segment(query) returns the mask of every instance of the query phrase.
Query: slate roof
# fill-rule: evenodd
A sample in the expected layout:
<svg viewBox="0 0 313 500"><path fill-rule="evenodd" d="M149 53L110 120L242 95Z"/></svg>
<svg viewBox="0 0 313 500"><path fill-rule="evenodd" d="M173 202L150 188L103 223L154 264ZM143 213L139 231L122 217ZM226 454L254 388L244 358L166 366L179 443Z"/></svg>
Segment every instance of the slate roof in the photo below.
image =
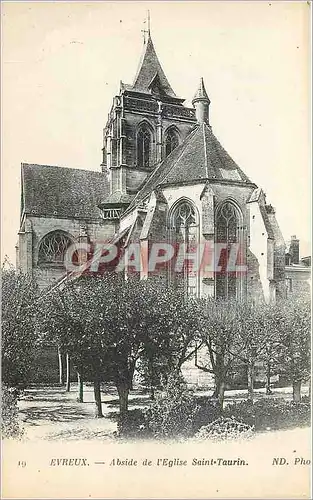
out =
<svg viewBox="0 0 313 500"><path fill-rule="evenodd" d="M100 172L62 167L22 163L21 167L22 183L22 210L29 214L45 216L73 218L88 219L100 218L100 210L97 205L109 192L109 185L105 175Z"/></svg>
<svg viewBox="0 0 313 500"><path fill-rule="evenodd" d="M107 206L109 206L129 205L133 199L134 195L126 193L116 192L113 193L105 197L98 205L102 208Z"/></svg>
<svg viewBox="0 0 313 500"><path fill-rule="evenodd" d="M132 87L127 86L129 90L132 90L137 92L150 93L150 85L157 79L159 84L166 95L172 97L176 97L176 95L168 81L162 68L157 56L150 34L149 33L148 39L145 44L145 48L141 58L138 70Z"/></svg>
<svg viewBox="0 0 313 500"><path fill-rule="evenodd" d="M128 212L154 190L159 186L174 185L184 184L199 181L205 181L209 180L233 182L247 184L253 184L250 180L239 167L223 147L213 133L210 126L205 123L197 126L187 137L184 142L174 149L172 153L164 160L156 168L147 179L129 207L126 212Z"/></svg>

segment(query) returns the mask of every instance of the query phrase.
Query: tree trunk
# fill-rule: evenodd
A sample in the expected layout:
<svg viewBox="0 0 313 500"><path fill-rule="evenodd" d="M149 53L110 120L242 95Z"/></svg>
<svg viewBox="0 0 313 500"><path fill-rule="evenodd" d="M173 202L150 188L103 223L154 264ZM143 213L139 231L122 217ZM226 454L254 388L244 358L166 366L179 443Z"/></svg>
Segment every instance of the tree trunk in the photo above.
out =
<svg viewBox="0 0 313 500"><path fill-rule="evenodd" d="M136 363L136 361L132 361L131 363L130 361L129 371L128 369L129 375L129 390L133 390L133 382L135 369Z"/></svg>
<svg viewBox="0 0 313 500"><path fill-rule="evenodd" d="M215 386L213 392L211 396L212 398L217 399L219 394L220 386L220 379L216 376L215 375L215 380L214 382Z"/></svg>
<svg viewBox="0 0 313 500"><path fill-rule="evenodd" d="M271 367L270 363L268 363L266 368L266 395L270 395L272 394L271 385L271 380L270 382L271 376Z"/></svg>
<svg viewBox="0 0 313 500"><path fill-rule="evenodd" d="M68 352L66 355L66 391L69 392L70 392L70 358Z"/></svg>
<svg viewBox="0 0 313 500"><path fill-rule="evenodd" d="M94 381L94 394L96 406L96 413L95 417L97 418L101 418L103 417L101 399L100 380L98 376L95 376Z"/></svg>
<svg viewBox="0 0 313 500"><path fill-rule="evenodd" d="M149 367L150 385L150 398L151 400L155 400L154 382L155 378L154 377L154 368L152 359L149 359Z"/></svg>
<svg viewBox="0 0 313 500"><path fill-rule="evenodd" d="M221 412L223 412L224 397L225 389L225 383L222 379L219 383L218 390L218 404Z"/></svg>
<svg viewBox="0 0 313 500"><path fill-rule="evenodd" d="M223 412L224 396L225 391L226 369L225 371L224 357L222 354L218 353L216 356L215 371L215 388L214 393L216 396L218 401L218 405L221 413Z"/></svg>
<svg viewBox="0 0 313 500"><path fill-rule="evenodd" d="M294 380L293 383L293 401L296 402L300 402L301 400L301 380Z"/></svg>
<svg viewBox="0 0 313 500"><path fill-rule="evenodd" d="M309 388L308 395L311 400L311 378L310 376L309 383Z"/></svg>
<svg viewBox="0 0 313 500"><path fill-rule="evenodd" d="M150 391L150 398L153 402L155 399L155 391L153 386L151 384Z"/></svg>
<svg viewBox="0 0 313 500"><path fill-rule="evenodd" d="M78 388L78 392L77 401L79 402L83 402L83 381L81 372L77 371Z"/></svg>
<svg viewBox="0 0 313 500"><path fill-rule="evenodd" d="M58 355L59 373L59 384L63 386L65 384L65 380L63 366L63 355L61 352L60 347L58 347Z"/></svg>
<svg viewBox="0 0 313 500"><path fill-rule="evenodd" d="M128 404L129 388L128 384L118 382L117 384L117 388L119 396L119 402L120 416L124 418L127 414L128 410Z"/></svg>
<svg viewBox="0 0 313 500"><path fill-rule="evenodd" d="M253 402L254 392L254 361L249 361L247 368L247 373L248 393L248 400L252 402Z"/></svg>

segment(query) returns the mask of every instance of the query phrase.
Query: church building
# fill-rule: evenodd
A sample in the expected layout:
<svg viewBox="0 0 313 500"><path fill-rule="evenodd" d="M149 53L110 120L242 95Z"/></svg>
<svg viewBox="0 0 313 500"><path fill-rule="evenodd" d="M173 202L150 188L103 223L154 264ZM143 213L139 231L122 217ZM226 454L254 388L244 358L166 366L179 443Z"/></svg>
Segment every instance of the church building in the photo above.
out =
<svg viewBox="0 0 313 500"><path fill-rule="evenodd" d="M183 99L175 94L159 62L150 33L148 33L137 73L132 84L120 83L119 94L115 96L104 128L101 170L95 171L23 163L21 167L21 221L17 251L17 267L35 276L42 290L66 276L64 257L70 245L76 242L94 243L98 241L110 241L119 244L125 252L135 242L148 252L154 243L167 242L175 246L184 243L187 250L192 247L199 249L204 242L215 254L219 244L223 245L220 261L228 257L232 244L240 248L239 259L246 271L218 272L214 265L209 273L189 272L187 264L180 275L187 294L228 298L262 297L269 301L285 294L285 244L275 216L275 209L266 200L265 194L241 169L230 156L213 133L210 117L211 103L202 78L192 100L192 108L186 107ZM165 279L176 280L175 273L170 265L159 271ZM140 278L149 277L149 268L140 270Z"/></svg>

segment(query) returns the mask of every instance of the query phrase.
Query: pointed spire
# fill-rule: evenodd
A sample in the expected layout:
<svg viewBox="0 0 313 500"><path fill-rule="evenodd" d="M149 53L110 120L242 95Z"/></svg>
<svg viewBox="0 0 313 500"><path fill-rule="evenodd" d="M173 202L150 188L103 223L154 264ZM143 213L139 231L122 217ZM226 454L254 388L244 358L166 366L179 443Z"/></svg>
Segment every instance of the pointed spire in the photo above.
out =
<svg viewBox="0 0 313 500"><path fill-rule="evenodd" d="M196 110L196 116L198 123L209 123L209 110L210 100L207 94L204 83L203 79L201 76L200 84L194 97L192 103Z"/></svg>
<svg viewBox="0 0 313 500"><path fill-rule="evenodd" d="M209 105L210 104L210 100L207 94L205 87L203 78L201 77L199 86L195 95L192 101L192 104L198 100L200 100L199 99L208 101Z"/></svg>
<svg viewBox="0 0 313 500"><path fill-rule="evenodd" d="M148 37L144 45L144 50L134 82L133 86L133 90L141 92L150 93L151 89L151 85L157 74L161 88L167 96L176 97L175 93L171 87L166 77L156 54L150 32L150 18L148 18L149 22Z"/></svg>

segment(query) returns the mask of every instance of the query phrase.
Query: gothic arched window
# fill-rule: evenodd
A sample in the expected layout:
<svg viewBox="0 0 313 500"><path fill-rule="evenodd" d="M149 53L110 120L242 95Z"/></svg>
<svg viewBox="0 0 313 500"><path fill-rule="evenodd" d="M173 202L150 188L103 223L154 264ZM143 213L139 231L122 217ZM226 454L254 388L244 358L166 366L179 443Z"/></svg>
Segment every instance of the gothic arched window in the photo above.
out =
<svg viewBox="0 0 313 500"><path fill-rule="evenodd" d="M152 136L151 132L149 128L146 124L142 124L140 128L137 135L137 162L139 167L149 167L150 165L151 150L152 142Z"/></svg>
<svg viewBox="0 0 313 500"><path fill-rule="evenodd" d="M63 264L65 255L67 250L72 243L71 239L67 235L61 231L56 231L46 235L41 242L39 247L38 258L38 264Z"/></svg>
<svg viewBox="0 0 313 500"><path fill-rule="evenodd" d="M171 239L174 246L176 255L175 264L175 268L172 273L171 278L178 285L182 285L187 294L198 295L198 272L194 271L195 264L193 260L188 258L187 254L197 254L199 247L199 220L197 211L190 201L182 199L174 208L171 215L172 238Z"/></svg>
<svg viewBox="0 0 313 500"><path fill-rule="evenodd" d="M177 132L172 128L168 130L165 137L165 156L167 157L179 144L179 138Z"/></svg>
<svg viewBox="0 0 313 500"><path fill-rule="evenodd" d="M237 244L236 249L239 259L242 251L242 242L240 222L241 218L239 211L232 202L225 202L219 209L216 216L216 251L219 252L219 256L217 264L220 268L216 273L215 277L216 287L216 298L237 298L240 292L239 290L240 278L235 269L229 269L228 266L232 245ZM238 259L235 264L239 264Z"/></svg>

